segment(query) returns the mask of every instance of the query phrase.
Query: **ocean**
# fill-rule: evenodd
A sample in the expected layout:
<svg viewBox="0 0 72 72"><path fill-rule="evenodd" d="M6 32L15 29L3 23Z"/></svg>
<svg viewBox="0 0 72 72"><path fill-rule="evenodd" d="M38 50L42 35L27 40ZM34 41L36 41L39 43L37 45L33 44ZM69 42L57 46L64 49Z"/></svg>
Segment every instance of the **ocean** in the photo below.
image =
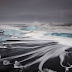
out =
<svg viewBox="0 0 72 72"><path fill-rule="evenodd" d="M1 57L0 62L0 72L2 71L5 72L13 72L16 70L13 67L15 61L16 61L20 62L23 67L24 67L23 71L26 72L66 72L68 68L68 71L71 72L72 56L72 32L68 33L68 29L67 32L67 33L63 31L64 32L60 31L62 32L57 32L55 28L55 32L53 27L53 31L45 30L47 31L37 30L40 29L32 26L33 27L19 27L17 24L17 28L15 24L15 26L11 25L12 26L10 29L9 25L6 25L8 28L8 29L4 27L3 28L3 30L1 27L0 34L0 53ZM6 65L8 66L3 65L3 61L6 60L10 61L10 62L12 66ZM4 26L5 26L4 24L3 27Z"/></svg>

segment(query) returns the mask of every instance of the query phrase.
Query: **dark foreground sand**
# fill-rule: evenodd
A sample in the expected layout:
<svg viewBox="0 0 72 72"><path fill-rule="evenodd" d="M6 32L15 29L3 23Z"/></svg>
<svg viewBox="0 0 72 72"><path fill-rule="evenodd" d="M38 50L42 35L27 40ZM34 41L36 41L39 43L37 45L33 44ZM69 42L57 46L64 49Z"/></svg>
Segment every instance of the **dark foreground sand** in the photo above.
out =
<svg viewBox="0 0 72 72"><path fill-rule="evenodd" d="M29 59L25 61L21 61L27 58L32 55L33 54L31 54L24 56L22 55L33 51L36 51L37 50L45 47L46 48L50 47L51 48L55 47L53 48L57 47L56 48L58 47L59 48L65 47L64 46L57 43L57 42L44 41L40 40L42 41L39 41L35 40L37 41L30 40L28 41L6 41L4 45L5 46L8 48L0 48L0 53L1 57L0 62L0 72L19 72L17 68L17 70L13 68L13 65L16 60L21 62L22 65L24 66L24 65L32 62L41 57L43 55L32 57L34 58ZM45 63L44 62L43 68L47 68L53 70L57 72L65 72L65 68L60 65L60 60L59 56L56 56L56 57L48 59ZM40 63L38 63L40 62L36 63L30 66L25 68L24 70L23 68L23 72L38 72L38 67ZM70 53L67 54L70 56L66 56L63 63L66 67L67 66L69 65L66 63L72 64L72 60L71 62L72 58L72 54ZM3 63L1 63L5 60L8 60L12 63L8 65L3 65ZM65 51L68 52L70 51L71 53L72 49L70 48ZM13 45L11 47L7 45ZM68 72L71 72L71 68L70 71Z"/></svg>

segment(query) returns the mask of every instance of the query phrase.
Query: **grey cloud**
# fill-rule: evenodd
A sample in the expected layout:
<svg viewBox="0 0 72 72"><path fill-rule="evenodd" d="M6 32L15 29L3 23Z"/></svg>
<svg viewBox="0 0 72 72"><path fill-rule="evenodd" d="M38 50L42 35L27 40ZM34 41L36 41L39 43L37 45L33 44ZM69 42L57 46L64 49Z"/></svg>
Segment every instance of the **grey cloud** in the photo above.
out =
<svg viewBox="0 0 72 72"><path fill-rule="evenodd" d="M59 21L62 22L60 21L65 22L71 22L72 20L72 6L71 8L72 3L71 5L72 1L70 0L2 0L4 1L0 2L0 22L9 21L47 21L45 22L50 21L57 21L57 22Z"/></svg>

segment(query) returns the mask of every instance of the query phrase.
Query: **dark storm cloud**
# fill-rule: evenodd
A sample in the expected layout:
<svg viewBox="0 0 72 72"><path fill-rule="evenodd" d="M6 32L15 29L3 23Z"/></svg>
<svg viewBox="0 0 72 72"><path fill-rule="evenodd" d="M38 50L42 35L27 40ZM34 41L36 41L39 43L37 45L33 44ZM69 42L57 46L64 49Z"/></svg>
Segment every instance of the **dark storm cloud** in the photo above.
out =
<svg viewBox="0 0 72 72"><path fill-rule="evenodd" d="M70 0L4 0L0 1L0 22L4 22L7 21L5 22L16 21L42 21L46 22L50 21L53 22L51 21L60 22L72 22L72 3L71 5L72 1Z"/></svg>

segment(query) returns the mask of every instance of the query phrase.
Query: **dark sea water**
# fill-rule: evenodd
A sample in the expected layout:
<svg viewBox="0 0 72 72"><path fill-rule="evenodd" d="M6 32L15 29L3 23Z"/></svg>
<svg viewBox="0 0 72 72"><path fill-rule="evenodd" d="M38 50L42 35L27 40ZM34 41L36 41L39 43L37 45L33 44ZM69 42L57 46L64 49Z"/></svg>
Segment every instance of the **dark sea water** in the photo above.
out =
<svg viewBox="0 0 72 72"><path fill-rule="evenodd" d="M70 33L52 33L51 35L59 36L64 37L72 38L72 34Z"/></svg>
<svg viewBox="0 0 72 72"><path fill-rule="evenodd" d="M36 30L34 31L39 30L35 27L25 27L20 29L21 30L32 31L33 31Z"/></svg>
<svg viewBox="0 0 72 72"><path fill-rule="evenodd" d="M50 35L62 37L72 38L72 33L46 33L45 36Z"/></svg>

